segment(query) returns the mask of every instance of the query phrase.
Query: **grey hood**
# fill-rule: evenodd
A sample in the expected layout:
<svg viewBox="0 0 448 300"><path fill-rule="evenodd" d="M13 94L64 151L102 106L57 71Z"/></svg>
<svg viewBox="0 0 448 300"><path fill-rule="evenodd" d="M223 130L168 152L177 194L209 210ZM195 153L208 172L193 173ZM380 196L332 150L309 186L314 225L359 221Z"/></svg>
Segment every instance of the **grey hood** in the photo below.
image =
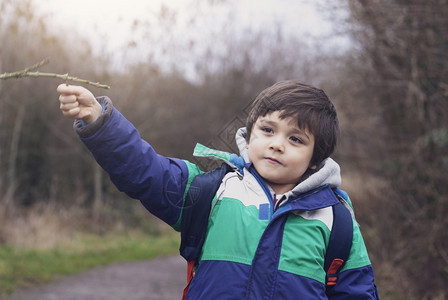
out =
<svg viewBox="0 0 448 300"><path fill-rule="evenodd" d="M332 188L340 186L341 182L340 169L339 165L331 158L327 158L319 165L315 172L314 172L307 178L290 191L283 195L287 198L293 195L301 194L307 192L323 185L327 184ZM245 139L247 131L246 128L240 128L236 134L236 142L241 155L244 159L246 163L250 162L248 155L246 137Z"/></svg>

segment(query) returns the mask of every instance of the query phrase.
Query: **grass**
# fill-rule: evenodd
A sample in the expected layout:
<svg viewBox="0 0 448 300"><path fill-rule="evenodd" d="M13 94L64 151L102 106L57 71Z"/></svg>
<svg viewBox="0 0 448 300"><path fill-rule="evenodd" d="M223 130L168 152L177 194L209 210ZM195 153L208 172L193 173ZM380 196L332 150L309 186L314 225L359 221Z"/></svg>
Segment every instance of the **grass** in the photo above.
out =
<svg viewBox="0 0 448 300"><path fill-rule="evenodd" d="M172 233L156 236L147 235L137 232L125 234L112 234L100 236L91 234L77 234L69 244L48 249L31 249L0 245L0 297L10 294L15 290L22 287L27 287L48 282L63 276L78 273L93 267L105 265L116 262L143 260L178 253L179 239L177 234Z"/></svg>

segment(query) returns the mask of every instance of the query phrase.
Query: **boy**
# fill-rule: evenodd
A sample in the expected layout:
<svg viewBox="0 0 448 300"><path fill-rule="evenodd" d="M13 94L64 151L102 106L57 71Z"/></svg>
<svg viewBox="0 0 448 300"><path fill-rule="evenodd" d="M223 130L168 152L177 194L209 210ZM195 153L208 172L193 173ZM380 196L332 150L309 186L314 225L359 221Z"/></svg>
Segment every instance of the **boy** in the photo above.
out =
<svg viewBox="0 0 448 300"><path fill-rule="evenodd" d="M349 257L335 286L325 289L324 259L333 222L332 206L337 198L333 191L341 184L339 165L329 157L335 149L338 132L338 122L335 108L322 90L295 81L284 81L271 86L258 95L248 116L246 129L239 130L236 139L244 162L237 159L226 163L236 168L219 179L217 191L212 199L211 210L207 214L208 227L194 276L185 296L189 299L378 299L373 272L358 225L353 221L353 239ZM74 127L99 164L107 171L118 189L139 200L152 213L177 230L182 230L182 219L194 205L186 204L186 197L195 179L203 174L196 165L183 160L159 156L149 144L142 140L133 125L120 114L106 97L96 98L85 88L62 84L58 87L62 113L69 118L76 119ZM208 178L199 188L206 189L216 182ZM198 155L207 156L207 148L201 148Z"/></svg>

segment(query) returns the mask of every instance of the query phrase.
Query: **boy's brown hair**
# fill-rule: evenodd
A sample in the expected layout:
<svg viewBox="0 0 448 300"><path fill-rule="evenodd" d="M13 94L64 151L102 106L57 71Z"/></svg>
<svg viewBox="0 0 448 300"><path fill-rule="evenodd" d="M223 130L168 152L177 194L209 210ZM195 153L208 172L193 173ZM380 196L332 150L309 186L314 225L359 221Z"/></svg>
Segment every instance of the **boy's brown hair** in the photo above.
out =
<svg viewBox="0 0 448 300"><path fill-rule="evenodd" d="M248 143L254 124L260 116L264 116L275 111L280 111L280 118L292 118L297 120L297 124L300 129L306 129L314 135L315 141L311 165L318 165L325 159L331 155L335 149L337 143L339 132L339 124L335 107L323 90L295 81L283 81L275 84L261 92L255 99L246 121L247 134L246 139Z"/></svg>

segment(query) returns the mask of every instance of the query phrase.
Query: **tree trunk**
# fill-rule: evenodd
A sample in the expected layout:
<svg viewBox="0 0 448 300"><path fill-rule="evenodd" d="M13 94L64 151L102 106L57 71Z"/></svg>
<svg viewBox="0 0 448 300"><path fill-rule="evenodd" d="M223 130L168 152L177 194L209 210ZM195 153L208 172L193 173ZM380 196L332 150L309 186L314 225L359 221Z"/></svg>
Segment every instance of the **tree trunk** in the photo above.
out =
<svg viewBox="0 0 448 300"><path fill-rule="evenodd" d="M102 170L100 166L96 163L94 163L94 194L93 211L93 215L95 220L97 220L98 219L103 202L103 195L102 188L103 190L102 181Z"/></svg>
<svg viewBox="0 0 448 300"><path fill-rule="evenodd" d="M13 134L11 140L10 151L9 156L7 178L7 182L8 184L5 196L5 203L7 208L12 205L16 189L17 189L16 167L19 147L20 138L22 130L25 113L25 104L21 103L15 120L13 130Z"/></svg>
<svg viewBox="0 0 448 300"><path fill-rule="evenodd" d="M4 187L3 188L4 180L5 180L4 173L2 169L3 163L3 158L2 147L0 147L0 195L3 195ZM2 128L3 118L4 109L3 105L4 106L2 98L2 81L0 81L0 128ZM2 73L2 66L1 53L1 49L0 51L0 73ZM2 141L2 137L0 134L0 145L4 144L3 139Z"/></svg>

